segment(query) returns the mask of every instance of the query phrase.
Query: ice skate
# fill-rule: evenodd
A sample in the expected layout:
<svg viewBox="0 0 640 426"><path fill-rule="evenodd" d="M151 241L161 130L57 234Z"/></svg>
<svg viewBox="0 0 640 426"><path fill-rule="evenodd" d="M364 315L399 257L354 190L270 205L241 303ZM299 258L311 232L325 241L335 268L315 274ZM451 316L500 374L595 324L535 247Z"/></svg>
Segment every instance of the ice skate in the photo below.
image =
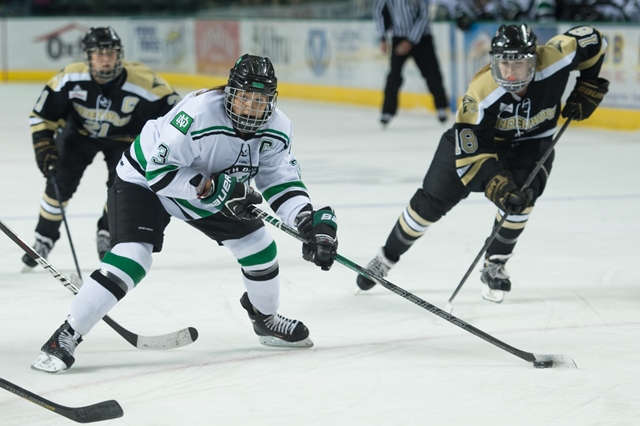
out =
<svg viewBox="0 0 640 426"><path fill-rule="evenodd" d="M68 369L75 363L74 353L75 349L82 341L82 336L78 333L65 321L46 343L42 346L40 356L32 363L31 368L37 370L52 373L57 373Z"/></svg>
<svg viewBox="0 0 640 426"><path fill-rule="evenodd" d="M437 117L439 122L441 123L445 123L447 120L448 119L446 109L444 108L438 108L437 111Z"/></svg>
<svg viewBox="0 0 640 426"><path fill-rule="evenodd" d="M370 261L366 268L368 270L374 274L383 278L385 278L388 274L390 269L394 266L396 262L391 261L385 256L383 247L379 252L374 259ZM357 284L360 289L365 291L370 289L375 286L376 282L361 275L358 275L357 280Z"/></svg>
<svg viewBox="0 0 640 426"><path fill-rule="evenodd" d="M481 270L481 281L483 282L482 297L486 300L491 301L496 303L500 303L504 300L505 292L509 292L511 288L510 278L505 268L505 264L512 254L506 255L493 255L486 259L484 267Z"/></svg>
<svg viewBox="0 0 640 426"><path fill-rule="evenodd" d="M380 122L381 124L383 129L385 129L393 117L393 115L388 113L384 113L381 115Z"/></svg>
<svg viewBox="0 0 640 426"><path fill-rule="evenodd" d="M54 245L54 241L47 237L45 237L38 233L35 233L36 240L32 247L42 258L47 259L49 254L52 249ZM22 272L28 272L32 270L38 263L27 254L22 256L23 267Z"/></svg>
<svg viewBox="0 0 640 426"><path fill-rule="evenodd" d="M246 292L245 292L240 300L241 305L248 313L249 317L252 321L255 333L259 336L260 343L267 346L284 347L298 347L305 348L313 346L313 342L308 338L309 334L309 330L302 322L284 317L277 313L270 315L266 315L261 313L252 305Z"/></svg>
<svg viewBox="0 0 640 426"><path fill-rule="evenodd" d="M96 237L98 255L100 260L102 260L106 254L108 252L111 250L110 239L110 231L102 229L97 231L97 239Z"/></svg>

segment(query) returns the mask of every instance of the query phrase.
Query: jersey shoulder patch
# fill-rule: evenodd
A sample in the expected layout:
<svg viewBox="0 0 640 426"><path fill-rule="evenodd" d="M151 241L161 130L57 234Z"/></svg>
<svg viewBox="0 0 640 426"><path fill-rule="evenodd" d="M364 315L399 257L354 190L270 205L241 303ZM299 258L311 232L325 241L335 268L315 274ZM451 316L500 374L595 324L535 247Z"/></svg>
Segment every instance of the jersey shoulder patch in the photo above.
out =
<svg viewBox="0 0 640 426"><path fill-rule="evenodd" d="M194 120L194 119L187 114L183 111L179 111L170 123L172 125L179 131L185 135L186 135Z"/></svg>

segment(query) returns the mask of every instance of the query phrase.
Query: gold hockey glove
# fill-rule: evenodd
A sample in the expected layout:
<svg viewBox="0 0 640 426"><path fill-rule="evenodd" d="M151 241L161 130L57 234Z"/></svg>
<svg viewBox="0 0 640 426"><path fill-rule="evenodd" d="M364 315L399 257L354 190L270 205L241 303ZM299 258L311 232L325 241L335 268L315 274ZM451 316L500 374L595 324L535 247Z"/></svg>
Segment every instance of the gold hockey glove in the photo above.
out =
<svg viewBox="0 0 640 426"><path fill-rule="evenodd" d="M57 147L53 139L41 139L33 142L36 160L38 167L45 177L48 177L55 174L58 168L59 156Z"/></svg>
<svg viewBox="0 0 640 426"><path fill-rule="evenodd" d="M490 200L499 208L504 211L511 207L511 213L518 214L522 212L528 205L531 201L532 197L532 190L528 187L523 193L517 186L511 173L504 171L499 172L490 180L485 189L485 195Z"/></svg>
<svg viewBox="0 0 640 426"><path fill-rule="evenodd" d="M605 79L601 78L594 80L590 80L578 77L574 88L568 98L565 106L562 111L562 117L566 118L572 116L574 120L579 121L589 118L601 102L608 91L609 81Z"/></svg>

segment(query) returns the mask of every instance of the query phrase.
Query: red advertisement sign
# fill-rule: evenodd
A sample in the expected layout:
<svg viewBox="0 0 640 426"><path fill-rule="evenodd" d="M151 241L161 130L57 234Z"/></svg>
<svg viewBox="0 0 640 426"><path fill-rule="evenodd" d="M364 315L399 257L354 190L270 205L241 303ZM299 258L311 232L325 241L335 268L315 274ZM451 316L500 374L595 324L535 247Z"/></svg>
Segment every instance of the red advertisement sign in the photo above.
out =
<svg viewBox="0 0 640 426"><path fill-rule="evenodd" d="M239 22L223 21L209 21L197 20L195 23L195 43L197 67L197 72L215 75L227 76L230 69L241 54L240 50L239 27Z"/></svg>

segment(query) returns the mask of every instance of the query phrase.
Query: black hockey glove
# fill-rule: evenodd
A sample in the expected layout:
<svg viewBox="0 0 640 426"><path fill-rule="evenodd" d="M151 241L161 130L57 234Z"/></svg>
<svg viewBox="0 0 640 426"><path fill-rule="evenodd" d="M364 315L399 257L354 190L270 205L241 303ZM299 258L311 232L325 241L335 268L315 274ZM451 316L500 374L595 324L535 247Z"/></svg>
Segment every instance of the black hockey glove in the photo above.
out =
<svg viewBox="0 0 640 426"><path fill-rule="evenodd" d="M519 214L528 206L532 199L533 193L530 188L526 188L524 192L519 189L514 180L512 174L506 171L499 172L490 180L485 189L485 195L490 200L499 208L504 211L511 207L511 213Z"/></svg>
<svg viewBox="0 0 640 426"><path fill-rule="evenodd" d="M302 250L303 259L312 262L323 270L328 271L332 266L337 254L338 241L337 240L337 220L332 208L327 206L315 211L303 211L298 214L295 223L299 232L308 239L308 243L303 243Z"/></svg>
<svg viewBox="0 0 640 426"><path fill-rule="evenodd" d="M192 184L197 187L198 198L204 203L219 207L219 211L225 216L245 220L257 219L257 216L250 207L256 204L260 204L263 199L261 195L246 184L240 182L234 177L221 173L215 173L209 180L201 176L199 182L194 182L196 178L192 179Z"/></svg>
<svg viewBox="0 0 640 426"><path fill-rule="evenodd" d="M471 17L464 13L460 13L455 19L457 27L462 31L466 31L470 30L473 24L473 20Z"/></svg>
<svg viewBox="0 0 640 426"><path fill-rule="evenodd" d="M600 77L595 80L591 80L578 77L576 80L576 84L573 90L570 94L562 111L562 117L566 118L572 116L574 120L579 121L589 118L601 102L608 91L609 81Z"/></svg>
<svg viewBox="0 0 640 426"><path fill-rule="evenodd" d="M39 169L45 177L54 176L58 168L59 158L58 150L53 139L42 139L33 142L36 160Z"/></svg>

